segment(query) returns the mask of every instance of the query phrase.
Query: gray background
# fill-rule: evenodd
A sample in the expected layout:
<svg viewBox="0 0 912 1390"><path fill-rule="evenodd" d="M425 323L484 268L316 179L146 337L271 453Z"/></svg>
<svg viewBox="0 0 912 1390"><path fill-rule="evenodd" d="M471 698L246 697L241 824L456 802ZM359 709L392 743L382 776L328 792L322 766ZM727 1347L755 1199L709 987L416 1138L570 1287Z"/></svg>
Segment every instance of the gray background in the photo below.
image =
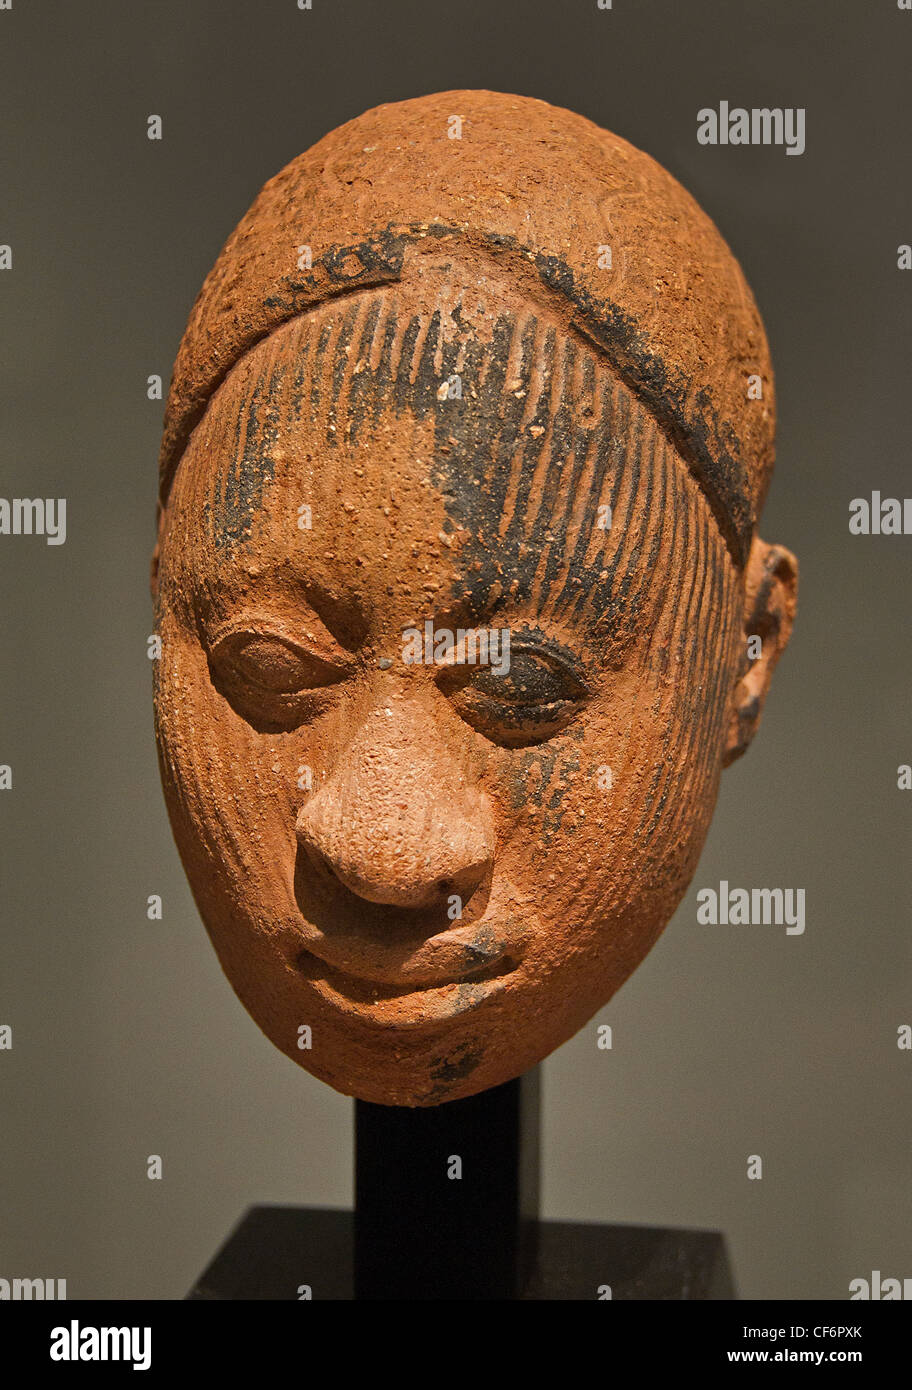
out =
<svg viewBox="0 0 912 1390"><path fill-rule="evenodd" d="M162 405L146 400L146 376L168 373L191 302L221 244L264 180L332 127L377 103L464 85L533 95L577 110L650 152L695 194L733 245L757 294L773 346L780 401L779 461L762 533L795 549L802 564L800 618L754 749L728 773L696 881L664 938L599 1020L613 1024L614 1051L597 1051L593 1023L545 1063L544 1208L551 1217L721 1228L728 1235L743 1296L845 1299L854 1276L912 1276L910 1054L896 1050L896 1027L912 1020L908 833L912 794L896 790L896 765L910 759L909 538L850 538L847 505L856 494L907 492L911 275L896 270L896 245L912 239L909 157L911 16L889 1L620 0L606 13L593 0L317 1L303 14L291 0L15 2L0 18L0 241L13 244L14 270L0 274L0 428L3 496L67 496L67 544L0 537L3 604L0 761L13 764L14 790L2 793L0 1020L14 1026L14 1049L0 1053L0 1277L67 1277L70 1296L180 1298L246 1205L258 1201L345 1205L351 1201L351 1104L275 1052L236 1002L203 933L170 836L158 780L151 726L148 585ZM735 885L806 888L808 931L696 926L694 892L723 878ZM725 97L734 105L806 107L808 152L697 145L696 111ZM147 114L163 115L164 141L146 140ZM163 895L164 920L146 920L147 894ZM763 1181L746 1180L747 1155L763 1155ZM148 1154L163 1155L163 1181L145 1178Z"/></svg>

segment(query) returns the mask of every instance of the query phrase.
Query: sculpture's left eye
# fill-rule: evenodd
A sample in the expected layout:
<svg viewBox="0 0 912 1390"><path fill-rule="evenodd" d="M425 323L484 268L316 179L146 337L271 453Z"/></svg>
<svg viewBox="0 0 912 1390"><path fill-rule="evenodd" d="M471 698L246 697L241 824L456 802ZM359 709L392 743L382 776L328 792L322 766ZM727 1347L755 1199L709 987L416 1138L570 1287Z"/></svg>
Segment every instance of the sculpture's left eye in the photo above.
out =
<svg viewBox="0 0 912 1390"><path fill-rule="evenodd" d="M578 714L591 693L576 669L577 665L561 650L520 639L513 643L508 662L489 663L474 670L468 667L448 667L440 682L460 716L475 729L493 741L509 747L519 747L545 741L560 732Z"/></svg>
<svg viewBox="0 0 912 1390"><path fill-rule="evenodd" d="M277 634L258 631L230 632L216 643L209 655L210 672L215 686L241 716L258 729L292 727L316 711L317 693L345 678L350 669L350 663L327 657Z"/></svg>

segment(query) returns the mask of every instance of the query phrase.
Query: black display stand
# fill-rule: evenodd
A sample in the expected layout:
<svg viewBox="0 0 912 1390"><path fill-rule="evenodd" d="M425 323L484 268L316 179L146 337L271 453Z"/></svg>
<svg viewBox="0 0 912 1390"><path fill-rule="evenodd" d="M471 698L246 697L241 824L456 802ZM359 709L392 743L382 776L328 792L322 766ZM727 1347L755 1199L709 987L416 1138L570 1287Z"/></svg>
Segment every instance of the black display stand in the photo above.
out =
<svg viewBox="0 0 912 1390"><path fill-rule="evenodd" d="M469 1098L419 1110L356 1102L355 1257L355 1296L359 1299L477 1298L510 1300L519 1296L534 1262L538 1207L539 1155L539 1068L521 1078Z"/></svg>
<svg viewBox="0 0 912 1390"><path fill-rule="evenodd" d="M188 1295L191 1300L384 1299L406 1300L729 1299L735 1297L723 1237L715 1232L539 1221L539 1068L519 1079L469 1098L419 1110L356 1102L356 1211L263 1206L251 1208Z"/></svg>

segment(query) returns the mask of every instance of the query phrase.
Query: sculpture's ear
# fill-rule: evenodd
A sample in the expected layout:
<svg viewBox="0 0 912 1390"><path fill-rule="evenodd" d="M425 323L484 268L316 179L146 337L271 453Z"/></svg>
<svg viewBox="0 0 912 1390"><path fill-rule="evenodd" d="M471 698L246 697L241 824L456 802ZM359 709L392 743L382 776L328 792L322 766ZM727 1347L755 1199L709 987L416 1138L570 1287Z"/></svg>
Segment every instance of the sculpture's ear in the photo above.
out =
<svg viewBox="0 0 912 1390"><path fill-rule="evenodd" d="M742 662L733 695L722 765L727 766L745 751L757 729L774 668L789 639L796 610L798 568L796 558L782 546L766 544L756 536L752 542L746 577L742 640L744 644Z"/></svg>

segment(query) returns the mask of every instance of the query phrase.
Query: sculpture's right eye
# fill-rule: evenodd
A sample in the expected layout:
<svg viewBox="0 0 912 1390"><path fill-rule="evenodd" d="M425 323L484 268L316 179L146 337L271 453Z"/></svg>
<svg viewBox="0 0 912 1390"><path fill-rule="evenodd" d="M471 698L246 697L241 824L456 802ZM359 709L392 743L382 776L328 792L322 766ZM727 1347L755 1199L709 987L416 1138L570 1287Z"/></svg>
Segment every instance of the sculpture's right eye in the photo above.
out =
<svg viewBox="0 0 912 1390"><path fill-rule="evenodd" d="M291 641L283 635L262 631L232 631L217 641L209 655L209 667L214 685L238 713L256 728L266 730L292 727L319 711L320 693L345 678L351 668L350 660L338 660Z"/></svg>
<svg viewBox="0 0 912 1390"><path fill-rule="evenodd" d="M232 666L239 677L252 685L276 693L289 694L323 686L342 678L344 673L316 654L300 647L294 647L284 639L258 634L245 634L240 639L234 638L220 644L219 655L221 662Z"/></svg>

